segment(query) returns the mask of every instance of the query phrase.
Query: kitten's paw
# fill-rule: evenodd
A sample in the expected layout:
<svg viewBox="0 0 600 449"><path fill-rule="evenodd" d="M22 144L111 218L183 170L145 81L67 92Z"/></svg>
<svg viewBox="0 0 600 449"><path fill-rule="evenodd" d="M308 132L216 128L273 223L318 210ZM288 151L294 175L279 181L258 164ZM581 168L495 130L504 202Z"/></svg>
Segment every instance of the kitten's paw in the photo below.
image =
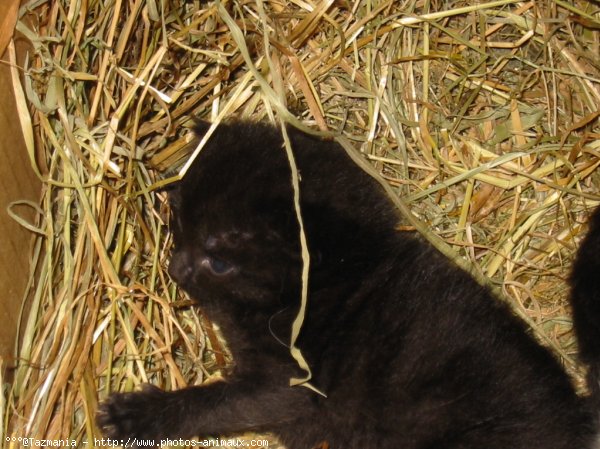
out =
<svg viewBox="0 0 600 449"><path fill-rule="evenodd" d="M142 391L127 393L116 393L111 395L100 405L96 417L97 424L105 437L115 440L121 444L132 443L133 439L142 440L155 440L155 445L159 445L159 440L174 431L173 416L168 416L165 412L168 407L168 398L169 394L151 385L144 385Z"/></svg>

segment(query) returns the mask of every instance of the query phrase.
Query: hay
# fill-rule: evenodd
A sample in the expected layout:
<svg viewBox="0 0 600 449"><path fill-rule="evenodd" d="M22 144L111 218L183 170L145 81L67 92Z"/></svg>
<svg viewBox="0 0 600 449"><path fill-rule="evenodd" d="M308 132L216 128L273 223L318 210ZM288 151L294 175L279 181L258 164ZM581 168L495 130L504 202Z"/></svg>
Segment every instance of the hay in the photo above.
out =
<svg viewBox="0 0 600 449"><path fill-rule="evenodd" d="M589 210L600 203L600 65L599 14L591 2L449 2L297 1L191 2L168 0L83 2L60 0L32 0L22 5L17 30L34 48L23 68L14 67L15 90L33 169L44 182L33 247L31 276L26 299L32 311L21 323L23 339L14 362L14 379L3 400L4 436L75 440L89 444L101 436L92 422L98 402L110 392L131 390L148 381L170 390L203 382L227 364L223 348L207 320L194 310L165 273L170 245L163 194L152 189L184 166L190 152L187 127L193 115L217 120L233 115L263 119L276 117L338 135L342 143L358 148L419 220L436 234L435 245L472 263L473 271L498 287L519 314L527 318L539 338L554 349L579 383L582 377L573 359L576 350L565 305L565 277Z"/></svg>

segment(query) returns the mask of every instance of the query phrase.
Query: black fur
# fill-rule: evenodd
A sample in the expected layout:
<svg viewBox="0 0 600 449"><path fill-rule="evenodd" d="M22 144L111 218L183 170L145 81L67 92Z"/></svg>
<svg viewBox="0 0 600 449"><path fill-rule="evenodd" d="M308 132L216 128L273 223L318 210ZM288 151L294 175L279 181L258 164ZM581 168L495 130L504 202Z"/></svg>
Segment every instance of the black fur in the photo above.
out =
<svg viewBox="0 0 600 449"><path fill-rule="evenodd" d="M600 409L600 313L600 208L595 211L591 219L588 234L582 243L572 270L571 279L572 291L571 298L573 309L573 320L580 347L580 358L588 367L588 384L592 397L595 401L595 406Z"/></svg>
<svg viewBox="0 0 600 449"><path fill-rule="evenodd" d="M559 362L530 336L524 324L501 302L414 233L396 231L398 217L380 185L350 161L341 146L289 129L300 176L301 203L311 258L308 311L298 344L314 373L312 383L327 395L327 399L304 387L289 387L289 379L302 374L282 342L289 342L291 325L299 306L301 262L298 225L293 207L290 171L279 132L264 124L234 123L220 125L173 195L175 245L170 268L171 276L202 305L208 316L220 325L233 354L234 365L227 381L170 392L150 388L134 393L112 395L99 411L98 423L110 438L138 437L151 438L227 435L249 430L274 432L289 449L309 449L325 441L331 449L367 448L438 449L563 449L595 447L597 414L586 399L578 397ZM592 236L585 242L577 267L585 266L590 259L595 265L574 275L576 320L580 326L584 360L596 367L600 359L597 344L585 335L599 335L600 300L598 296L600 221L597 214ZM199 124L199 136L206 132L207 124Z"/></svg>

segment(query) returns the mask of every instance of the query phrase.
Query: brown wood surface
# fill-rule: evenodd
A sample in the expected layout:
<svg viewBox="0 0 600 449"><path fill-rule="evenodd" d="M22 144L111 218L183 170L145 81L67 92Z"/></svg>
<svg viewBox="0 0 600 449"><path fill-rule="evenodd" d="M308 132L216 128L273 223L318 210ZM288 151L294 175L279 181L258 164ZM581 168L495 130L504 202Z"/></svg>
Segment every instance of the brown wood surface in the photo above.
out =
<svg viewBox="0 0 600 449"><path fill-rule="evenodd" d="M8 60L8 54L2 46L6 45L13 33L17 0L0 0L0 51L3 55L0 61L0 356L5 361L4 366L12 363L17 318L22 301L29 271L31 233L16 223L7 213L7 207L13 200L25 199L39 201L40 185L32 170L25 147L17 115ZM22 208L18 211L31 218L31 212Z"/></svg>

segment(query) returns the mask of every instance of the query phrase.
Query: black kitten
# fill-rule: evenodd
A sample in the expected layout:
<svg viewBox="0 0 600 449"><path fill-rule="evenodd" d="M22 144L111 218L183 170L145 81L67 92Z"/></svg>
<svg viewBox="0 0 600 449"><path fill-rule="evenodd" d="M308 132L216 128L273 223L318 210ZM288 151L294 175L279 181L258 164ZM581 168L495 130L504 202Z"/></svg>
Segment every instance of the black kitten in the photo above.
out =
<svg viewBox="0 0 600 449"><path fill-rule="evenodd" d="M265 124L233 123L220 125L173 195L175 247L170 267L171 276L202 305L208 316L220 325L233 354L234 366L226 381L167 393L150 387L140 392L112 395L99 411L98 423L110 438L154 438L226 435L251 430L274 432L289 449L310 449L324 442L332 449L362 448L443 449L565 449L594 447L597 434L597 411L587 399L578 397L559 362L530 336L525 326L508 308L416 234L397 231L398 215L379 184L354 164L339 145L290 129L290 137L300 175L301 204L311 258L308 308L298 344L313 371L312 384L326 394L326 398L302 386L290 387L288 379L302 375L283 342L289 342L291 325L299 308L301 263L298 222L295 215L289 168L280 132ZM600 306L599 265L600 214L596 214L594 227L577 264L578 269L592 262L594 268L574 275L576 318L581 328L585 361L595 368L589 371L596 383L600 358ZM197 131L202 136L209 125L199 124Z"/></svg>

